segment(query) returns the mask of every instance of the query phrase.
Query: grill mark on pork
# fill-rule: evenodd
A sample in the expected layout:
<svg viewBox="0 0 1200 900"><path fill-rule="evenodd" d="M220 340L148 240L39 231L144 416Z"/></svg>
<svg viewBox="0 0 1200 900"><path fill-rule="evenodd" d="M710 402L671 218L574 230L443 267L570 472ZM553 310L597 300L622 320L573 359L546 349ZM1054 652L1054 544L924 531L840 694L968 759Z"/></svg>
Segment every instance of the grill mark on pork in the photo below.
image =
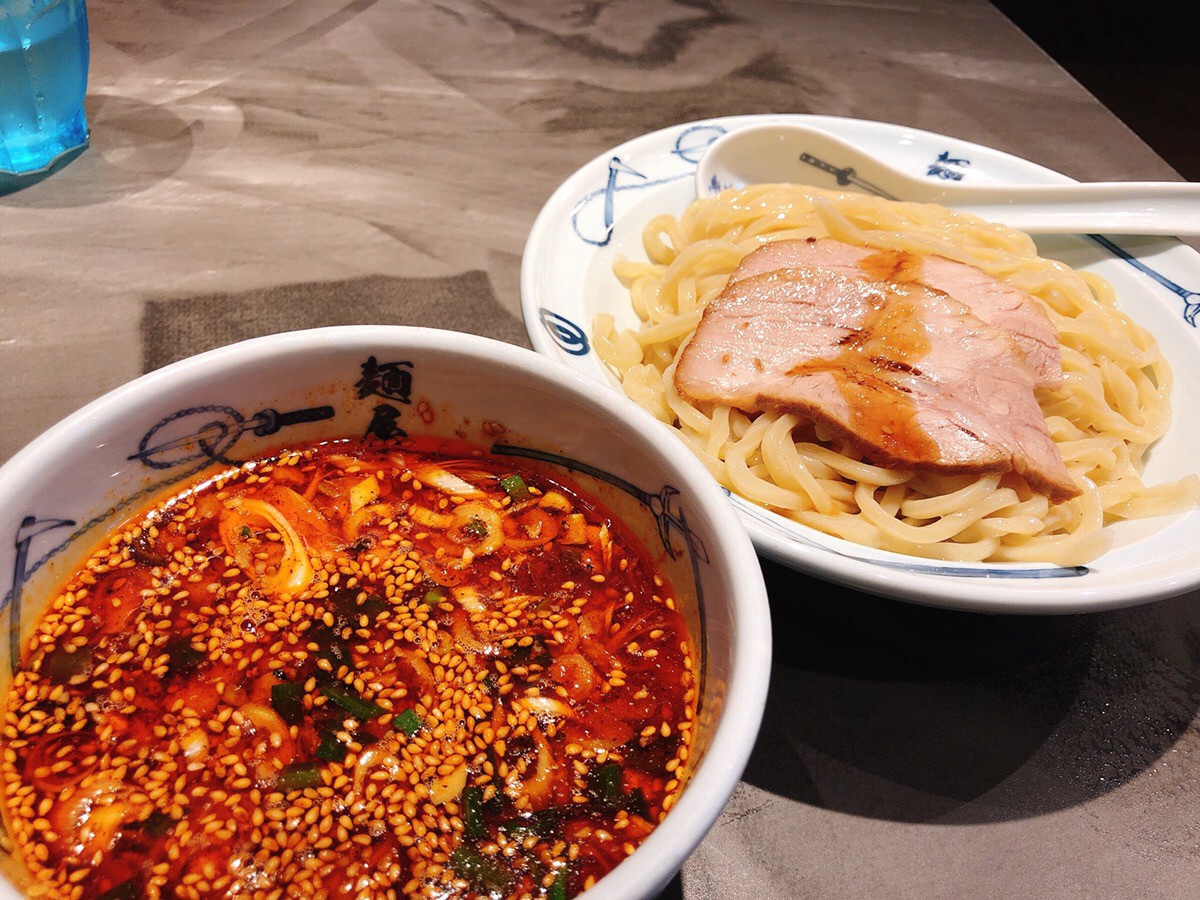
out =
<svg viewBox="0 0 1200 900"><path fill-rule="evenodd" d="M1060 501L1079 494L1048 431L1034 392L1034 380L1010 334L979 319L966 304L918 282L889 283L812 266L769 271L732 282L704 311L701 322L681 354L674 376L677 391L694 402L726 404L750 412L794 413L839 433L867 459L882 465L951 474L1017 471L1036 490Z"/></svg>
<svg viewBox="0 0 1200 900"><path fill-rule="evenodd" d="M730 277L730 283L770 271L797 266L820 266L851 275L898 283L919 283L948 294L966 305L982 320L1011 333L1034 377L1035 388L1056 388L1063 380L1061 353L1057 330L1036 298L974 267L939 256L861 247L829 238L803 240L785 240L765 244L748 254Z"/></svg>

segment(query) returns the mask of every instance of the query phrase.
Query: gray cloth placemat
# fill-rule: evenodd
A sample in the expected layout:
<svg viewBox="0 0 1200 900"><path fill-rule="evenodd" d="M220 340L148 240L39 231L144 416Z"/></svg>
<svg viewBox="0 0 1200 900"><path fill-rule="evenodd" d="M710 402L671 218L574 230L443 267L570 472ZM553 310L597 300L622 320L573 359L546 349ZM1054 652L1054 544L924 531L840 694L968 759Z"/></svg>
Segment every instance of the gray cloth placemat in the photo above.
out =
<svg viewBox="0 0 1200 900"><path fill-rule="evenodd" d="M148 372L196 353L255 337L307 328L353 324L416 325L473 333L528 347L529 341L521 322L499 304L486 273L479 270L444 278L402 278L376 275L341 281L297 283L239 292L147 301L142 320L143 371Z"/></svg>

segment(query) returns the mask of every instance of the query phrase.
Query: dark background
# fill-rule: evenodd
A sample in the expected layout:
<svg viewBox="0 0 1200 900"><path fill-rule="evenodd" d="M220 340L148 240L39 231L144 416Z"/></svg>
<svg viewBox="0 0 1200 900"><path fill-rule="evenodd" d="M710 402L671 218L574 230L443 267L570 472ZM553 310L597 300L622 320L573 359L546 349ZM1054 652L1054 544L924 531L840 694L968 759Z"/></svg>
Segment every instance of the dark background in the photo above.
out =
<svg viewBox="0 0 1200 900"><path fill-rule="evenodd" d="M1200 181L1200 3L1190 0L1063 2L1056 0L991 0L998 8L1189 181Z"/></svg>

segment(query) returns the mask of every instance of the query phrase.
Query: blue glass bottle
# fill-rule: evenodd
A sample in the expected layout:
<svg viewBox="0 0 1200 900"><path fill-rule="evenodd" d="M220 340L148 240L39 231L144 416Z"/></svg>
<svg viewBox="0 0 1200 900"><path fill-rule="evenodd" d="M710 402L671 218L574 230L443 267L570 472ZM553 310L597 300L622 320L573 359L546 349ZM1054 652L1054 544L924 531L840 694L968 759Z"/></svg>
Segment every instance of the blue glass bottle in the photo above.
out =
<svg viewBox="0 0 1200 900"><path fill-rule="evenodd" d="M83 104L86 89L89 53L85 0L0 0L0 194L23 186L78 154L87 146L88 133Z"/></svg>

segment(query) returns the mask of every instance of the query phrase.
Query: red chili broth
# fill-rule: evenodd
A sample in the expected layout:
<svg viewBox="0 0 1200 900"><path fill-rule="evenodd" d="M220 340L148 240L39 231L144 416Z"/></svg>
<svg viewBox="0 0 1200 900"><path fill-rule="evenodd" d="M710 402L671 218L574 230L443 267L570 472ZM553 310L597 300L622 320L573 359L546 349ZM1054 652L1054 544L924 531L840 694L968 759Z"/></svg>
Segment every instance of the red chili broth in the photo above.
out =
<svg viewBox="0 0 1200 900"><path fill-rule="evenodd" d="M154 506L112 536L68 582L37 625L8 693L0 759L6 824L36 883L63 897L571 897L587 888L633 851L671 808L689 753L695 710L695 676L685 627L666 581L627 527L563 477L537 464L427 439L396 443L341 441L289 449Z"/></svg>

